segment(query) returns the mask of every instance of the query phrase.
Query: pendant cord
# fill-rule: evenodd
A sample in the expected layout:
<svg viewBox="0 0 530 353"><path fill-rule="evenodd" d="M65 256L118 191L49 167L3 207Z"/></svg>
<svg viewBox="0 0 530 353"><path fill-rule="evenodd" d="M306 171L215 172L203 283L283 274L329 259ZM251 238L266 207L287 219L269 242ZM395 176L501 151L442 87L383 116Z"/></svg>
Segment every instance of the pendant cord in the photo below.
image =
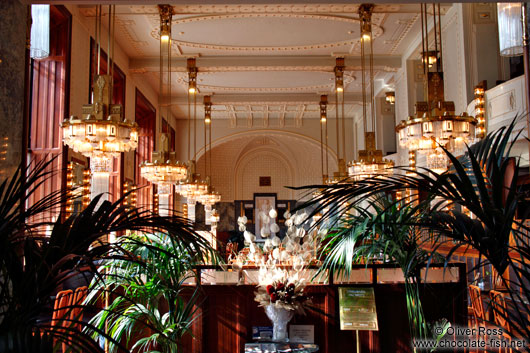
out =
<svg viewBox="0 0 530 353"><path fill-rule="evenodd" d="M209 143L208 141L209 148L209 169L210 183L213 184L212 181L213 174L212 173L212 145L211 147L212 141L212 126L213 120L211 114L210 117L210 122L208 127L209 129Z"/></svg>
<svg viewBox="0 0 530 353"><path fill-rule="evenodd" d="M370 83L371 91L370 89L371 97L370 95L371 103L371 110L372 128L372 132L376 133L375 109L375 93L374 80L373 57L373 36L371 24L370 22L370 51L369 55L370 61L369 59L370 79ZM371 17L370 20L371 22Z"/></svg>
<svg viewBox="0 0 530 353"><path fill-rule="evenodd" d="M345 101L345 92L344 89L341 93L341 109L342 129L342 157L344 160L346 151L345 150L345 130L346 132L345 125L345 113L344 109ZM345 86L344 84L343 82L343 86Z"/></svg>
<svg viewBox="0 0 530 353"><path fill-rule="evenodd" d="M328 120L326 116L326 123L324 127L325 127L326 131L325 130L326 140L326 144L325 142L326 148L326 174L329 178L329 161L328 144Z"/></svg>
<svg viewBox="0 0 530 353"><path fill-rule="evenodd" d="M336 135L337 157L339 161L340 159L340 149L339 130L339 101L338 96L337 85L335 85L335 110L336 130Z"/></svg>
<svg viewBox="0 0 530 353"><path fill-rule="evenodd" d="M204 119L204 128L203 132L204 144L204 150L205 148L204 155L204 171L205 177L208 177L208 151L207 146L208 148L207 141L207 126L206 119Z"/></svg>
<svg viewBox="0 0 530 353"><path fill-rule="evenodd" d="M323 136L324 122L321 116L320 131L320 137L321 155L321 169L322 179L324 182L324 160L323 143L324 145Z"/></svg>
<svg viewBox="0 0 530 353"><path fill-rule="evenodd" d="M197 94L195 92L193 95L193 114L194 134L194 155L193 160L196 161L197 155L196 144L197 146L197 126L196 128L197 123L196 114L197 110L196 103Z"/></svg>
<svg viewBox="0 0 530 353"><path fill-rule="evenodd" d="M188 128L188 146L187 150L188 154L188 163L191 159L191 112L190 93L188 89L187 100L187 108L188 112L187 116Z"/></svg>
<svg viewBox="0 0 530 353"><path fill-rule="evenodd" d="M98 54L97 67L97 71L99 76L101 73L100 71L101 67L101 26L102 18L101 20L102 14L102 9L101 5L98 5L97 8L97 16L96 14L97 20L97 25L96 23L98 35L96 36L98 37L97 41L98 51L97 56Z"/></svg>
<svg viewBox="0 0 530 353"><path fill-rule="evenodd" d="M363 36L362 31L362 20L361 23L361 73L362 81L361 79L362 89L362 95L363 117L363 125L364 139L366 138L367 128L367 102L366 91L366 80L365 76L366 72L365 57L365 45ZM365 145L366 147L366 140Z"/></svg>

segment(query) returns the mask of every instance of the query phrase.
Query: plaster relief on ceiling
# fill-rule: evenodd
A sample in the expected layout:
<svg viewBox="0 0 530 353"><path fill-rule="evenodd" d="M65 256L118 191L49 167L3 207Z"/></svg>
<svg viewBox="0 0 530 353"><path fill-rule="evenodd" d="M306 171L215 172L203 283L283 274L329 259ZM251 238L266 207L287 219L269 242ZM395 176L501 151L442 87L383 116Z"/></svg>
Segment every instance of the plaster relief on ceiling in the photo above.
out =
<svg viewBox="0 0 530 353"><path fill-rule="evenodd" d="M248 4L246 5L174 5L175 14L204 14L247 13L308 13L312 14L317 13L353 13L357 15L359 4L280 4L252 5ZM157 6L151 5L146 6L130 6L130 10L135 13L154 14L158 14ZM400 10L401 5L397 4L376 4L374 12L396 12Z"/></svg>
<svg viewBox="0 0 530 353"><path fill-rule="evenodd" d="M417 20L419 19L420 15L416 14L410 20L406 21L401 20L399 23L396 23L401 26L399 35L394 41L394 43L390 52L391 54L395 53L398 46L410 31Z"/></svg>
<svg viewBox="0 0 530 353"><path fill-rule="evenodd" d="M313 72L309 76L305 72L285 70L286 71L272 71L268 72L252 71L248 71L237 73L215 72L207 72L203 73L199 70L198 79L198 88L203 91L210 92L278 93L293 92L328 92L333 90L334 82L332 73L328 72ZM347 89L358 86L359 82L350 72L346 72L344 76L344 81ZM177 72L175 82L182 87L186 87L188 83L186 74ZM378 71L374 70L376 76Z"/></svg>
<svg viewBox="0 0 530 353"><path fill-rule="evenodd" d="M200 16L175 20L173 25L183 33L183 37L174 38L173 42L175 46L193 48L225 51L264 52L287 52L337 48L354 45L359 42L359 22L357 18L323 15L279 13L275 14L262 13L258 14L239 14ZM373 37L377 38L383 34L383 28L376 23L384 20L384 13L378 16L374 15L373 30ZM152 25L151 36L157 40L159 36L158 21L151 19ZM326 28L326 31L313 32L312 36L300 35L315 28ZM216 29L211 31L204 30L206 25ZM232 44L226 40L233 40ZM262 31L265 27L268 31Z"/></svg>

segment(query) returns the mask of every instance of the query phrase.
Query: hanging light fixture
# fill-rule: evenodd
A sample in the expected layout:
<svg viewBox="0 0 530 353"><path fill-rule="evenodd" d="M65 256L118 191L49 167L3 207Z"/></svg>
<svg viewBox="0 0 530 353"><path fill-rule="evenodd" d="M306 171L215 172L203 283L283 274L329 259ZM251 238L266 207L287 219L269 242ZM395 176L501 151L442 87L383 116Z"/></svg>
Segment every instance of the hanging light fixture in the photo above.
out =
<svg viewBox="0 0 530 353"><path fill-rule="evenodd" d="M328 147L327 116L327 107L328 99L327 95L321 95L319 104L320 108L320 133L321 155L321 160L322 182L325 183L329 180L329 172L328 151L327 153Z"/></svg>
<svg viewBox="0 0 530 353"><path fill-rule="evenodd" d="M374 86L373 53L372 29L371 18L374 6L373 4L362 4L359 8L359 13L361 32L361 55L362 81L363 119L365 143L365 150L359 150L358 160L349 163L348 174L355 179L359 179L377 175L392 174L393 162L383 159L383 154L381 150L376 149L376 128ZM372 131L368 131L368 108L367 83L369 83L370 89L369 99L371 127ZM368 59L368 69L366 64Z"/></svg>
<svg viewBox="0 0 530 353"><path fill-rule="evenodd" d="M345 125L344 102L344 92L345 88L344 83L345 59L342 57L336 57L336 64L334 68L335 86L335 106L336 138L336 147L338 166L338 171L334 172L332 177L327 177L326 183L335 183L339 182L347 177L346 164L344 159L345 151ZM327 134L327 115L326 117L326 136ZM326 106L327 104L327 96L326 98Z"/></svg>
<svg viewBox="0 0 530 353"><path fill-rule="evenodd" d="M173 10L172 6L167 5L159 5L160 21L160 59L159 114L159 137L157 143L158 150L152 152L151 161L145 161L140 164L140 170L141 176L153 184L157 185L157 193L163 195L169 195L172 191L172 184L176 183L186 178L187 170L186 165L178 161L176 157L176 152L171 152L169 147L170 141L170 134L162 132L162 116L165 115L168 120L172 116L171 109L171 28Z"/></svg>
<svg viewBox="0 0 530 353"><path fill-rule="evenodd" d="M95 169L109 171L111 158L119 156L123 152L134 150L137 146L138 138L137 124L124 118L122 104L112 104L113 67L115 8L114 4L109 6L109 41L107 71L107 75L101 75L101 48L100 44L101 38L101 22L102 10L100 4L96 8L96 32L97 60L96 75L94 75L92 103L82 106L82 118L72 116L62 122L63 142L75 151L80 153L87 157L91 158L91 169L94 163Z"/></svg>
<svg viewBox="0 0 530 353"><path fill-rule="evenodd" d="M30 36L30 57L34 59L42 59L48 57L50 53L50 5L31 5L31 18L32 20Z"/></svg>
<svg viewBox="0 0 530 353"><path fill-rule="evenodd" d="M221 201L221 195L215 191L213 186L211 185L212 171L211 165L212 163L211 134L211 109L212 105L210 96L204 96L203 100L205 117L204 118L204 122L205 160L205 173L207 174L206 181L208 186L207 188L207 192L203 195L198 196L197 201L204 205L206 211L211 211L211 207L216 203ZM205 220L209 220L209 215L205 215Z"/></svg>
<svg viewBox="0 0 530 353"><path fill-rule="evenodd" d="M527 5L524 3L501 3L497 3L499 41L500 51L500 55L509 57L523 55L523 24L526 25L522 20L522 7Z"/></svg>
<svg viewBox="0 0 530 353"><path fill-rule="evenodd" d="M440 147L441 145L456 154L463 153L466 144L471 144L475 138L475 127L477 120L464 113L456 116L454 102L444 100L443 67L443 55L441 36L440 4L434 4L432 8L434 24L433 28L434 34L434 51L429 47L427 4L421 4L422 44L422 58L424 77L424 92L427 102L417 102L415 106L416 114L400 122L396 128L398 134L400 146L414 152L418 152L426 155L427 168L435 171L442 172L446 170L446 157ZM436 60L428 59L435 56Z"/></svg>
<svg viewBox="0 0 530 353"><path fill-rule="evenodd" d="M395 92L391 91L385 93L385 101L390 104L395 104Z"/></svg>
<svg viewBox="0 0 530 353"><path fill-rule="evenodd" d="M208 190L208 186L207 182L199 180L200 175L196 173L196 154L197 130L196 126L197 122L197 105L196 101L198 90L196 83L198 70L196 66L196 60L192 58L187 59L188 81L188 92L187 96L188 116L188 162L186 179L177 184L176 185L176 192L182 196L187 198L188 202L193 201L193 202L200 196L206 194ZM191 119L192 115L191 110L191 104L193 100L193 118L194 132L193 136L194 144L194 151L193 160L191 157Z"/></svg>

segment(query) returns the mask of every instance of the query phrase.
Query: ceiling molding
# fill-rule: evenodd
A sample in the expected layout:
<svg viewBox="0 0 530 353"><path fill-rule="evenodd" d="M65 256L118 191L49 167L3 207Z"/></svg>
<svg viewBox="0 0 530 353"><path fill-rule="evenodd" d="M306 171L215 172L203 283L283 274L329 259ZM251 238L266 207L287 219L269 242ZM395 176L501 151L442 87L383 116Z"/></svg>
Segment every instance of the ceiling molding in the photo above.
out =
<svg viewBox="0 0 530 353"><path fill-rule="evenodd" d="M212 105L267 105L298 104L318 104L320 99L320 94L312 93L295 93L291 94L216 94L212 95ZM362 95L359 93L345 93L345 102L362 102ZM171 100L171 105L187 105L187 97L180 95L174 95ZM334 105L334 99L330 96L328 105ZM198 102L201 100L200 96L196 98Z"/></svg>
<svg viewBox="0 0 530 353"><path fill-rule="evenodd" d="M327 56L285 56L279 55L266 57L258 56L233 56L201 57L197 58L197 66L200 72L223 72L246 71L316 71L333 72L335 61L333 57ZM139 57L129 59L129 70L136 73L153 72L158 72L160 68L160 59L156 57L147 58ZM387 71L397 71L401 66L402 60L400 55L374 55L374 68L381 68ZM345 55L345 63L347 71L361 71L361 60L360 56L355 56ZM187 58L183 57L172 57L171 68L176 72L187 72L186 62Z"/></svg>

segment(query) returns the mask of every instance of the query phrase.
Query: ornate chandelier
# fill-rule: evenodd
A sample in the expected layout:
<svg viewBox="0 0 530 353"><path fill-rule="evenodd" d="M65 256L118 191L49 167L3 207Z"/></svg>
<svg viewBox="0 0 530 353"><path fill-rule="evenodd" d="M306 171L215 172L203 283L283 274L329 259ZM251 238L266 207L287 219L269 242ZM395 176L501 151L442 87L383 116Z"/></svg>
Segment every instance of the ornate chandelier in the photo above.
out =
<svg viewBox="0 0 530 353"><path fill-rule="evenodd" d="M158 141L158 150L152 152L151 158L151 162L145 161L141 163L140 168L141 176L145 178L150 182L158 185L158 194L171 194L171 185L185 179L187 175L187 169L185 164L178 161L175 152L170 152L169 145L169 135L166 133L160 133ZM171 108L171 28L173 9L170 5L159 5L160 21L160 94L159 118L164 114L169 118L172 115ZM159 127L163 125L160 122Z"/></svg>
<svg viewBox="0 0 530 353"><path fill-rule="evenodd" d="M188 198L188 204L190 200L197 200L198 197L207 193L208 189L208 183L199 179L200 175L196 173L196 154L197 130L196 126L197 116L196 112L197 108L196 100L198 91L196 83L198 70L196 66L196 60L192 58L187 59L188 77L188 92L187 96L188 116L188 161L187 176L185 180L176 185L176 192L182 196ZM194 148L194 156L191 160L191 101L193 100Z"/></svg>
<svg viewBox="0 0 530 353"><path fill-rule="evenodd" d="M98 50L97 73L94 77L93 90L93 102L82 106L82 117L72 116L62 122L63 142L75 151L87 157L97 159L109 159L113 157L118 157L121 153L133 150L137 147L138 139L137 123L129 121L123 117L123 107L119 104L112 104L112 86L114 39L114 23L115 11L114 6L109 6L109 55L107 75L101 75L100 58L100 30L96 35L96 43ZM101 5L97 5L96 15L96 28L101 28Z"/></svg>
<svg viewBox="0 0 530 353"><path fill-rule="evenodd" d="M440 5L433 5L432 9L434 18L434 51L429 46L427 20L427 4L421 4L422 34L422 57L424 76L424 82L427 102L417 102L415 106L416 110L415 115L400 123L396 128L399 140L400 146L406 148L411 152L418 152L426 155L427 163L427 168L437 172L444 172L447 167L447 160L441 149L442 146L454 153L458 154L463 152L466 144L471 144L475 138L475 126L478 120L464 113L456 116L454 102L444 100L443 70L440 10Z"/></svg>
<svg viewBox="0 0 530 353"><path fill-rule="evenodd" d="M376 137L375 132L376 128L374 98L374 84L372 31L371 18L374 6L373 4L362 4L359 8L359 12L361 35L361 59L362 77L363 121L365 141L365 150L359 150L358 160L349 163L348 174L355 179L360 179L370 177L376 175L383 175L392 174L393 168L393 162L383 159L383 154L381 150L376 149ZM370 92L369 96L370 100L370 112L372 131L368 131L368 113L367 108L368 104L366 75L368 74L369 78ZM368 59L368 71L366 67L366 59ZM368 55L366 52L368 48Z"/></svg>
<svg viewBox="0 0 530 353"><path fill-rule="evenodd" d="M211 107L212 105L210 96L204 96L204 110L205 114L204 123L204 135L205 147L205 172L208 175L206 179L208 186L207 191L204 195L200 195L197 199L198 202L204 205L210 207L216 203L221 201L221 195L213 189L215 188L211 184L212 171L211 164L212 159L211 155L212 151L211 146ZM208 134L208 142L206 145L207 138Z"/></svg>

